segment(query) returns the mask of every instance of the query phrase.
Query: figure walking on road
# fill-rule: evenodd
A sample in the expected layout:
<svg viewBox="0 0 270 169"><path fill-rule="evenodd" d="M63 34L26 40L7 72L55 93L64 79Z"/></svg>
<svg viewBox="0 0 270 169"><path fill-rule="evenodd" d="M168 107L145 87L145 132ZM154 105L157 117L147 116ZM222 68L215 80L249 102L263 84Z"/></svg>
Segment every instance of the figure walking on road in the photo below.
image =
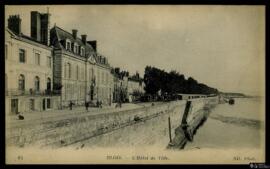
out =
<svg viewBox="0 0 270 169"><path fill-rule="evenodd" d="M89 102L86 102L85 104L86 110L88 113Z"/></svg>
<svg viewBox="0 0 270 169"><path fill-rule="evenodd" d="M69 104L70 110L72 110L72 109L73 104L71 100Z"/></svg>

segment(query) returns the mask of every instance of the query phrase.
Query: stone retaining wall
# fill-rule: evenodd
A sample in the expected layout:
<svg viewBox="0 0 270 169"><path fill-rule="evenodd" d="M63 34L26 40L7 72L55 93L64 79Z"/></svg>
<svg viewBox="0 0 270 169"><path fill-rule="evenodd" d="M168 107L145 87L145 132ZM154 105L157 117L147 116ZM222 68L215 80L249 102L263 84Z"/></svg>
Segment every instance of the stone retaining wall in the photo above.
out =
<svg viewBox="0 0 270 169"><path fill-rule="evenodd" d="M186 101L174 101L155 105L148 107L137 108L135 109L108 113L91 115L91 113L83 113L76 116L71 116L64 119L53 119L37 121L32 123L18 125L9 126L6 130L6 142L7 146L18 146L23 147L36 145L40 147L58 147L67 146L102 134L110 132L129 125L150 119L165 113L178 112L180 117L179 121L179 125L184 111ZM193 102L199 103L204 102L205 105L212 99L199 99Z"/></svg>
<svg viewBox="0 0 270 169"><path fill-rule="evenodd" d="M59 120L55 120L35 122L31 124L25 124L10 126L7 128L6 137L6 142L8 146L21 146L21 147L33 145L44 146L51 146L55 147L64 146L89 138L114 130L120 127L124 127L126 125L132 125L132 123L140 122L142 120L146 120L149 118L153 118L158 115L162 113L167 113L176 109L180 107L185 104L185 101L175 101L152 106L123 111L108 113L92 115L87 113L72 117Z"/></svg>

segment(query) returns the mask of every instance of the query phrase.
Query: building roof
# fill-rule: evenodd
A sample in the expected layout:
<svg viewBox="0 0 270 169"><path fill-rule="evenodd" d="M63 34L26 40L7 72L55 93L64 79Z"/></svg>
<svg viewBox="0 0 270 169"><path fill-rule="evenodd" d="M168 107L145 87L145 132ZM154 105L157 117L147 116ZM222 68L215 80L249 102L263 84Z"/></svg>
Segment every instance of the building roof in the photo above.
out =
<svg viewBox="0 0 270 169"><path fill-rule="evenodd" d="M50 47L46 45L39 41L35 40L35 39L28 36L22 33L21 34L17 34L13 32L13 31L8 28L6 28L4 29L14 37L19 40L29 43L36 44L34 45L39 45L40 47L49 48L50 48Z"/></svg>
<svg viewBox="0 0 270 169"><path fill-rule="evenodd" d="M92 56L94 56L95 62L104 66L109 67L109 64L106 57L96 52L92 46L88 43L83 43L82 39L78 37L75 39L72 34L55 25L50 31L50 44L57 48L61 48L62 50L66 50L64 46L63 45L66 39L68 39L72 42L70 43L75 43L75 42L80 46L81 46L85 48L85 56L79 56L87 59Z"/></svg>
<svg viewBox="0 0 270 169"><path fill-rule="evenodd" d="M68 39L72 42L70 43L74 43L76 42L79 46L83 46L84 47L86 52L86 56L90 53L94 53L94 51L93 47L89 44L88 43L84 44L81 39L77 37L76 39L74 38L72 34L66 31L59 27L55 26L50 30L50 42L52 46L58 47L64 50L65 50L65 47L64 47L62 42Z"/></svg>

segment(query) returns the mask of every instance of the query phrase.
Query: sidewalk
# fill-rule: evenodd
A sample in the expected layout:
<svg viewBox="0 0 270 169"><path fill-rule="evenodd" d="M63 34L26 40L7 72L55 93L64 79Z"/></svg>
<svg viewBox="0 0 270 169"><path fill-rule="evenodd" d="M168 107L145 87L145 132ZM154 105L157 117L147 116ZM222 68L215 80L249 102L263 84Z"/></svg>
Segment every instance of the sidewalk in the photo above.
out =
<svg viewBox="0 0 270 169"><path fill-rule="evenodd" d="M72 110L66 108L61 110L51 110L39 112L33 112L23 113L22 115L24 116L24 120L18 120L18 118L16 115L12 115L7 117L8 122L6 123L15 124L28 123L40 121L46 121L50 119L55 120L55 119L59 119L59 120L77 115L87 115L85 114L94 115L99 114L110 113L120 111L129 110L144 107L148 107L152 105L148 103L146 104L123 103L121 108L115 108L115 103L111 106L103 106L103 108L89 107L87 112L85 107L83 106L76 106L72 108Z"/></svg>

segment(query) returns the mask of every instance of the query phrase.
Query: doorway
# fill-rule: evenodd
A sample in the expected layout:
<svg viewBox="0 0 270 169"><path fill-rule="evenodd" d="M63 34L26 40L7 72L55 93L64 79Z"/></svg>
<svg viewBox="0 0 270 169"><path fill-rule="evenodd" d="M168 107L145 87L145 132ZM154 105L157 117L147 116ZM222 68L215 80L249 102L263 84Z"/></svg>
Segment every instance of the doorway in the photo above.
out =
<svg viewBox="0 0 270 169"><path fill-rule="evenodd" d="M51 99L49 97L47 100L47 109L51 109Z"/></svg>
<svg viewBox="0 0 270 169"><path fill-rule="evenodd" d="M46 99L44 97L43 102L42 106L44 108L41 110L46 110Z"/></svg>
<svg viewBox="0 0 270 169"><path fill-rule="evenodd" d="M14 114L18 114L18 99L11 99L11 113Z"/></svg>

